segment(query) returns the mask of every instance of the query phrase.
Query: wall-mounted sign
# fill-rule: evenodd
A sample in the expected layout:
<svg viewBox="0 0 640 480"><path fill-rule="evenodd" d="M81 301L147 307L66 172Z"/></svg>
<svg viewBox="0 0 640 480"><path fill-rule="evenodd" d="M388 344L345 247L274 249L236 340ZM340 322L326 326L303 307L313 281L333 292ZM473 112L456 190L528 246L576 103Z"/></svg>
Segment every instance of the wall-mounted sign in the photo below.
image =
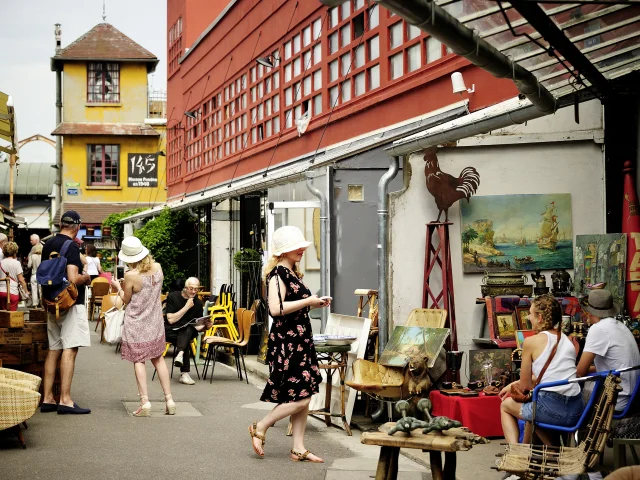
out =
<svg viewBox="0 0 640 480"><path fill-rule="evenodd" d="M65 185L67 187L80 187L80 183L78 182L66 182Z"/></svg>
<svg viewBox="0 0 640 480"><path fill-rule="evenodd" d="M128 154L128 187L158 187L158 158L157 154Z"/></svg>
<svg viewBox="0 0 640 480"><path fill-rule="evenodd" d="M75 188L67 188L67 195L74 196L80 195L79 194L79 189Z"/></svg>

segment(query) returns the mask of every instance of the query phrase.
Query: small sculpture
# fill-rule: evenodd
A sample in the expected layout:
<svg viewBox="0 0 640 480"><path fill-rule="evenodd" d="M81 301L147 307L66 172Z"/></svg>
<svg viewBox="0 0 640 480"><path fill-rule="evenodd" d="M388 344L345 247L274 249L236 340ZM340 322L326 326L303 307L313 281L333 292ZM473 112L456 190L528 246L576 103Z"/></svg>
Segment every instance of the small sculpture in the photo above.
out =
<svg viewBox="0 0 640 480"><path fill-rule="evenodd" d="M546 276L541 273L541 268L536 268L534 273L530 275L532 279L535 283L534 293L537 295L541 295L545 294L549 292L549 288L546 284Z"/></svg>
<svg viewBox="0 0 640 480"><path fill-rule="evenodd" d="M428 190L433 196L439 211L439 215L436 221L438 223L443 212L445 213L445 222L448 222L448 209L459 200L465 198L468 200L476 191L480 183L480 177L477 171L474 167L465 167L458 178L441 171L439 165L435 148L430 148L425 152L424 159L426 163L425 167L426 185Z"/></svg>
<svg viewBox="0 0 640 480"><path fill-rule="evenodd" d="M402 415L402 418L389 430L388 435L392 435L397 432L401 432L409 434L414 430L419 428L423 428L423 433L425 434L431 431L441 431L462 426L460 422L441 416L433 418L430 414L431 404L430 400L423 398L417 404L416 408L424 414L428 421L423 421L416 418L407 416L410 408L409 402L402 400L396 403L396 411Z"/></svg>
<svg viewBox="0 0 640 480"><path fill-rule="evenodd" d="M424 355L418 355L410 358L408 366L409 370L408 390L410 394L418 394L430 388L432 384L429 374L428 363L428 357Z"/></svg>
<svg viewBox="0 0 640 480"><path fill-rule="evenodd" d="M552 292L554 296L560 297L565 296L570 296L572 291L573 287L572 281L569 273L562 269L557 269L551 276L553 288Z"/></svg>

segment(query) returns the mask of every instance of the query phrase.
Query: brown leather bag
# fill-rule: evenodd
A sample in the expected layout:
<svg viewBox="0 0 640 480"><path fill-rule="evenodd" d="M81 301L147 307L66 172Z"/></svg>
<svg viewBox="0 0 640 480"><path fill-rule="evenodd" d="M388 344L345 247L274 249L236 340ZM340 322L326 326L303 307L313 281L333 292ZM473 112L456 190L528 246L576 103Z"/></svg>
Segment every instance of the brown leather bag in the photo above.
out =
<svg viewBox="0 0 640 480"><path fill-rule="evenodd" d="M75 305L78 294L77 286L73 282L69 282L69 285L57 296L52 300L47 300L46 298L42 298L43 306L45 310L55 315L57 321L60 317L60 312L66 311Z"/></svg>
<svg viewBox="0 0 640 480"><path fill-rule="evenodd" d="M519 403L526 403L532 400L533 389L523 389L520 385L520 381L512 383L510 395L513 400ZM553 348L534 385L534 389L541 381L543 376L554 357L561 339L561 329L558 327L557 341Z"/></svg>

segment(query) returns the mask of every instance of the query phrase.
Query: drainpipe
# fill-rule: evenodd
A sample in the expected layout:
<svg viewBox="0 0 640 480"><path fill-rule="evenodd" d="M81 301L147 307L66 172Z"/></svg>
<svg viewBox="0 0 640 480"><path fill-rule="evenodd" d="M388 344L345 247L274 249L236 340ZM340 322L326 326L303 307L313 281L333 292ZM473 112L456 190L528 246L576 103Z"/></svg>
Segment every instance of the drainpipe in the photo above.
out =
<svg viewBox="0 0 640 480"><path fill-rule="evenodd" d="M53 212L52 218L55 218L55 215L61 207L62 177L62 135L56 135L56 169L55 192L56 212ZM58 65L55 70L56 78L56 128L61 124L62 120L62 71L60 66ZM55 50L57 55L61 50L61 24L55 24L54 29L54 35L56 42Z"/></svg>
<svg viewBox="0 0 640 480"><path fill-rule="evenodd" d="M540 84L535 75L513 61L461 23L432 0L376 0L376 2L403 18L409 23L418 27L449 47L456 53L498 78L511 78L520 92L526 96L540 111L547 113L553 113L556 109L554 97L545 87ZM346 0L320 0L322 4L334 6L342 3Z"/></svg>
<svg viewBox="0 0 640 480"><path fill-rule="evenodd" d="M200 240L199 225L198 224L197 234L198 232L197 239L197 277L200 281L201 277L201 273L200 269L201 263L201 249ZM199 222L200 216L194 212L193 207L188 208L188 214Z"/></svg>
<svg viewBox="0 0 640 480"><path fill-rule="evenodd" d="M387 287L388 269L388 238L389 234L388 219L388 215L389 199L387 190L390 183L396 176L399 170L399 156L392 156L389 169L381 178L378 185L378 298L378 327L379 331L378 336L378 348L379 356L381 356L387 342L389 325L388 318L388 291Z"/></svg>
<svg viewBox="0 0 640 480"><path fill-rule="evenodd" d="M313 186L312 178L308 172L306 180L307 187L311 193L319 199L320 203L320 289L322 295L328 295L328 252L327 246L329 239L329 220L328 215L329 207L327 199L325 195L320 190ZM328 314L328 310L323 307L321 319L321 332L325 332Z"/></svg>

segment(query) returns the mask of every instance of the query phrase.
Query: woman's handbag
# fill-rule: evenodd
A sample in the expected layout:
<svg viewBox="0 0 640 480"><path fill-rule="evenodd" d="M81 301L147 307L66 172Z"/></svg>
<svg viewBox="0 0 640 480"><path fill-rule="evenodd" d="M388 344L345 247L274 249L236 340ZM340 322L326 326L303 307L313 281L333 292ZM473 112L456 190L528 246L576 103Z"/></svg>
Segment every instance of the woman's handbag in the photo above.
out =
<svg viewBox="0 0 640 480"><path fill-rule="evenodd" d="M105 319L105 323L104 338L106 342L112 344L120 342L122 338L122 329L124 322L125 314L125 310L114 307L104 313Z"/></svg>
<svg viewBox="0 0 640 480"><path fill-rule="evenodd" d="M513 400L519 403L526 403L532 400L533 389L523 389L520 385L520 380L511 384L511 388L510 395ZM534 389L541 381L543 376L554 357L561 339L561 335L562 333L560 327L558 330L557 341L552 350L535 383L534 384Z"/></svg>
<svg viewBox="0 0 640 480"><path fill-rule="evenodd" d="M5 274L9 279L17 283L18 290L20 299L21 301L25 301L29 298L29 294L27 290L25 290L18 280L14 278L6 272L2 267L0 264L0 268Z"/></svg>

